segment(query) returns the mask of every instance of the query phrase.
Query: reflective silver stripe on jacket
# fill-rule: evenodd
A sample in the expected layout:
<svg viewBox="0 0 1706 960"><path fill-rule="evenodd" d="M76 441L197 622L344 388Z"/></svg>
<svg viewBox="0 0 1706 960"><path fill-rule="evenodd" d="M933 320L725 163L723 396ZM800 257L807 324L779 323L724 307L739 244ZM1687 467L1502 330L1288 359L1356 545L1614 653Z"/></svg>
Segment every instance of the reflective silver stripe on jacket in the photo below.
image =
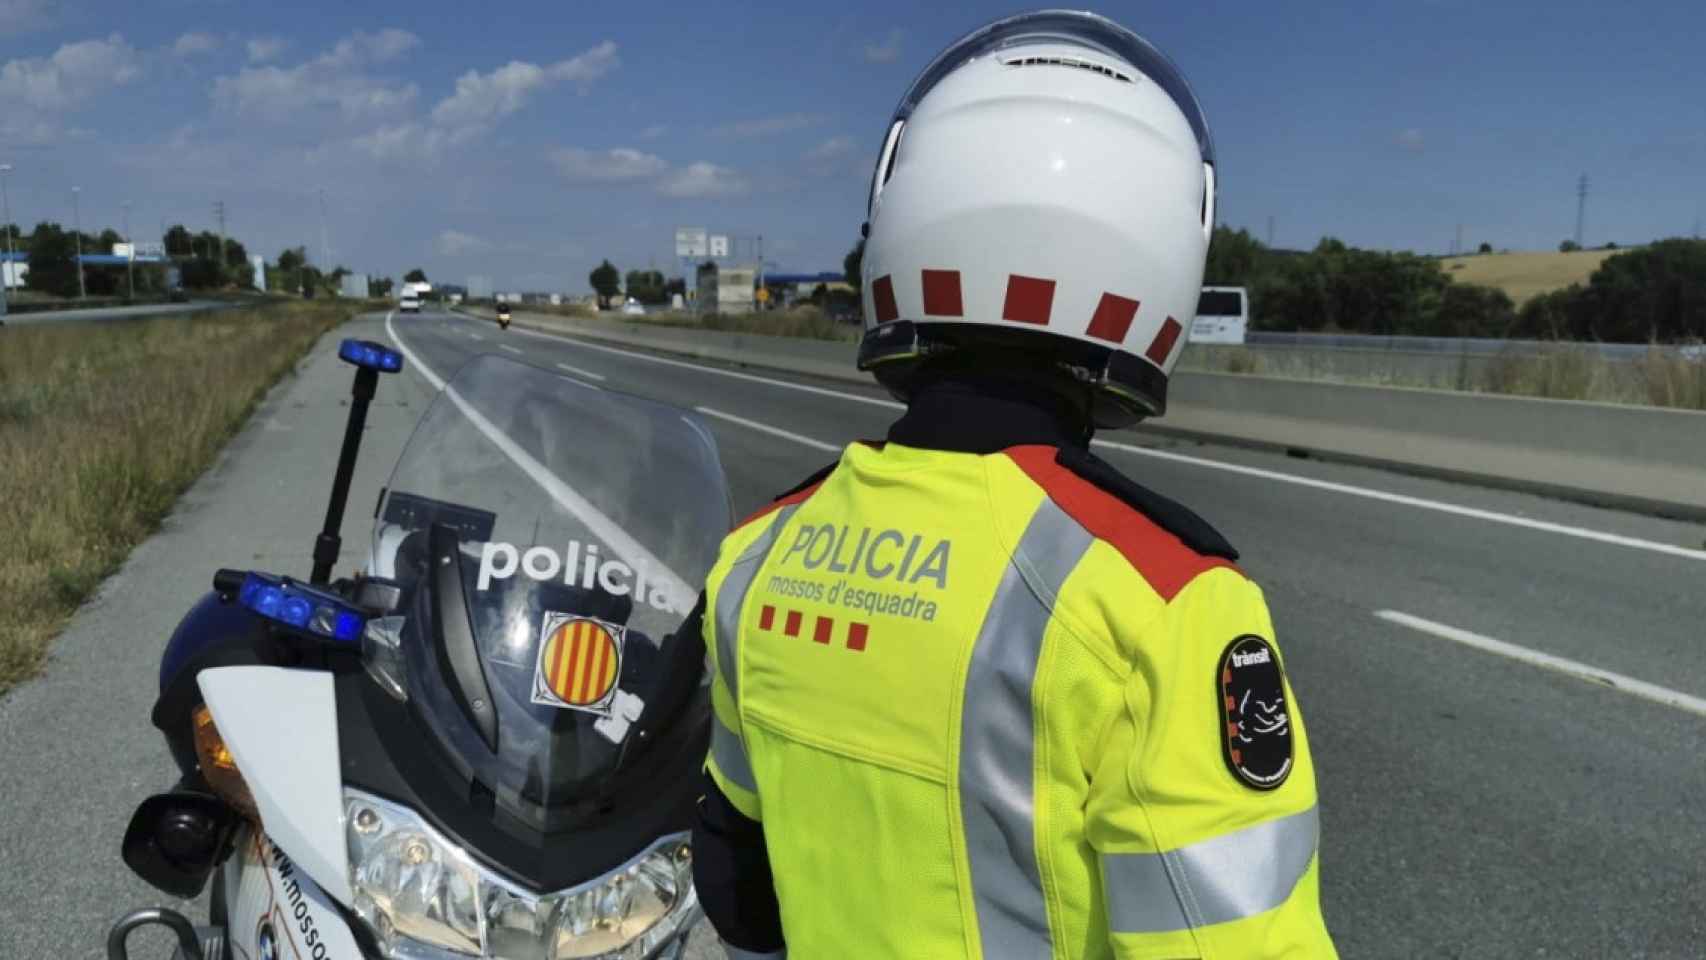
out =
<svg viewBox="0 0 1706 960"><path fill-rule="evenodd" d="M746 597L758 573L783 527L798 505L790 504L778 510L764 533L760 535L734 563L720 585L715 613L717 657L719 669L737 714L739 709L738 668L738 643L741 615ZM712 750L718 769L737 785L749 791L756 792L756 786L743 741L717 717L713 727Z"/></svg>
<svg viewBox="0 0 1706 960"><path fill-rule="evenodd" d="M755 952L742 949L723 942L722 946L729 960L786 960L787 953L785 949L772 952Z"/></svg>
<svg viewBox="0 0 1706 960"><path fill-rule="evenodd" d="M715 618L719 668L729 693L737 706L739 697L737 659L740 619L745 599L759 570L783 527L798 506L791 503L777 511L768 528L731 566L719 589Z"/></svg>
<svg viewBox="0 0 1706 960"><path fill-rule="evenodd" d="M1283 905L1302 878L1316 853L1318 838L1318 808L1313 806L1304 811L1160 854L1105 854L1101 859L1111 929L1115 933L1161 933L1243 919Z"/></svg>
<svg viewBox="0 0 1706 960"><path fill-rule="evenodd" d="M713 728L711 750L713 758L719 771L738 786L750 792L756 792L755 779L742 740L713 712Z"/></svg>
<svg viewBox="0 0 1706 960"><path fill-rule="evenodd" d="M1035 851L1033 762L1035 738L1032 687L1044 635L1060 587L1088 549L1093 538L1049 499L1045 499L1030 521L997 590L979 632L968 669L963 701L959 772L962 813L978 928L985 958L1052 957L1048 920Z"/></svg>

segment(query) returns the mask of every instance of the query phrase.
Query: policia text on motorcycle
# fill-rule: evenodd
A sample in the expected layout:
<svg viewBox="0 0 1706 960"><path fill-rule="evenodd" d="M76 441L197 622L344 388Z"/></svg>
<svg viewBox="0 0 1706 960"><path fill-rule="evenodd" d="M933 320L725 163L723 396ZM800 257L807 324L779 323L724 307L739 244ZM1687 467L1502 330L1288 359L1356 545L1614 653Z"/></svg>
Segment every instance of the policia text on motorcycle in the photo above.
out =
<svg viewBox="0 0 1706 960"><path fill-rule="evenodd" d="M909 405L883 441L850 445L837 462L734 529L707 581L702 628L713 674L714 733L695 845L695 882L708 916L734 957L1334 957L1319 905L1316 787L1308 743L1260 589L1236 567L1237 552L1197 515L1127 479L1088 452L1090 432L1160 414L1200 287L1216 197L1214 148L1196 99L1172 63L1140 37L1097 15L1047 11L998 21L968 35L931 63L900 102L871 180L860 364Z"/></svg>

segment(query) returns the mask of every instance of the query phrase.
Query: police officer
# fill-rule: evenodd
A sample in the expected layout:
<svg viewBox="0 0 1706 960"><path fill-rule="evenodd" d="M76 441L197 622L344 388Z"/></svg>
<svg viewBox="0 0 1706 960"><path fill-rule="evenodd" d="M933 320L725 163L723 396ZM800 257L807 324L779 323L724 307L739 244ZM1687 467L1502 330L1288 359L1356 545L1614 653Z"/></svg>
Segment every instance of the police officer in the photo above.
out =
<svg viewBox="0 0 1706 960"><path fill-rule="evenodd" d="M707 914L733 957L1334 957L1319 907L1316 790L1309 748L1260 590L1237 568L1234 548L1193 512L1130 481L1089 451L1091 432L1163 413L1167 384L1198 298L1215 208L1215 158L1207 126L1188 84L1167 57L1127 29L1094 14L1049 11L999 20L967 36L935 59L906 94L887 132L870 189L860 364L909 405L882 443L854 444L830 467L734 530L708 580L703 633L712 662L715 727L695 845L696 884Z"/></svg>

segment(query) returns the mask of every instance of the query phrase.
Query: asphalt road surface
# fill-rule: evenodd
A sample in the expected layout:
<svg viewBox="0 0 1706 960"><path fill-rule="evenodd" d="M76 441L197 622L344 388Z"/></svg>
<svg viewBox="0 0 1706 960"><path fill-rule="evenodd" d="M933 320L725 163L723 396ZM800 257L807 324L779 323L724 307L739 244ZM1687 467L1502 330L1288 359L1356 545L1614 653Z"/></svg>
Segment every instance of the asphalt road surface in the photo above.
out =
<svg viewBox="0 0 1706 960"><path fill-rule="evenodd" d="M1346 958L1478 957L1695 958L1706 956L1706 655L1706 528L1524 495L1232 448L1170 442L1137 432L1110 434L1100 453L1141 482L1195 507L1244 552L1243 567L1264 586L1315 750L1322 801L1323 899L1329 926ZM169 783L170 760L148 720L159 653L177 618L220 564L304 573L342 427L349 379L328 341L267 401L215 468L188 494L163 532L143 546L59 640L45 676L0 698L0 957L98 957L106 923L131 905L164 901L120 865L117 845L135 801ZM341 334L399 338L419 363L380 384L345 523L344 569L365 552L366 509L433 391L418 366L447 378L467 358L489 351L700 411L717 440L739 512L752 509L829 461L847 440L881 436L897 410L878 390L650 355L442 314L359 320Z"/></svg>

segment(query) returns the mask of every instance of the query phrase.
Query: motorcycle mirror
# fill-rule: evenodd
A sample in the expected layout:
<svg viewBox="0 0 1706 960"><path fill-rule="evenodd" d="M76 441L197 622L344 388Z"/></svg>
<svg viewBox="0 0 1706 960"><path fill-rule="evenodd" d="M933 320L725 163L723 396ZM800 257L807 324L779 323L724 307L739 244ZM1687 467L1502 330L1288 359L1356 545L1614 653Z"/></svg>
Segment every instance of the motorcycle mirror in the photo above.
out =
<svg viewBox="0 0 1706 960"><path fill-rule="evenodd" d="M122 843L122 860L140 877L165 893L185 899L199 895L217 864L224 859L241 817L220 799L211 795L187 790L176 790L147 798L136 808Z"/></svg>
<svg viewBox="0 0 1706 960"><path fill-rule="evenodd" d="M327 584L341 546L340 528L369 405L375 393L379 373L399 373L403 367L403 358L400 353L375 342L353 339L343 339L339 351L340 359L357 367L352 390L352 400L344 438L323 528L316 539L310 583Z"/></svg>

